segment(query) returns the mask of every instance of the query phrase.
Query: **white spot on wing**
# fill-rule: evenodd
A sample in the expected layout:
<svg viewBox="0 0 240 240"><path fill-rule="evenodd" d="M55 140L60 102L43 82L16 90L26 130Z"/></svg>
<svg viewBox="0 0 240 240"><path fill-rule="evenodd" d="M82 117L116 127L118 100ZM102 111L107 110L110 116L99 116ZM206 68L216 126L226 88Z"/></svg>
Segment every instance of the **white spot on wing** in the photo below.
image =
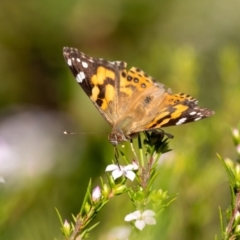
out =
<svg viewBox="0 0 240 240"><path fill-rule="evenodd" d="M183 118L179 119L179 121L175 124L178 125L179 125L183 123L188 119L186 118Z"/></svg>
<svg viewBox="0 0 240 240"><path fill-rule="evenodd" d="M67 62L68 66L72 66L72 62L71 59L68 59Z"/></svg>
<svg viewBox="0 0 240 240"><path fill-rule="evenodd" d="M82 65L84 68L88 68L88 63L83 61L82 64Z"/></svg>
<svg viewBox="0 0 240 240"><path fill-rule="evenodd" d="M199 118L195 118L194 121L197 121L203 118L201 117L197 117Z"/></svg>
<svg viewBox="0 0 240 240"><path fill-rule="evenodd" d="M85 76L84 72L80 72L76 75L76 79L78 83L82 83L84 80L86 76Z"/></svg>
<svg viewBox="0 0 240 240"><path fill-rule="evenodd" d="M194 111L190 113L188 114L190 115L194 115L198 112Z"/></svg>
<svg viewBox="0 0 240 240"><path fill-rule="evenodd" d="M75 60L78 62L80 62L80 59L78 58Z"/></svg>

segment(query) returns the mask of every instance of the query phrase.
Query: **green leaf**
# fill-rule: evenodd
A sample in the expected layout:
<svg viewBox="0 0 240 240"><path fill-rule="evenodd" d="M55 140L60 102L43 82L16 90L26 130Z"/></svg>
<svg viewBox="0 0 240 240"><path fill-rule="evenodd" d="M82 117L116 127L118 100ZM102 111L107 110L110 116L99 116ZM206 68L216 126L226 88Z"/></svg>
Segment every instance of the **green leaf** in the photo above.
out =
<svg viewBox="0 0 240 240"><path fill-rule="evenodd" d="M62 227L63 227L63 223L62 218L60 214L60 213L56 207L55 208L55 209L57 213L59 219Z"/></svg>
<svg viewBox="0 0 240 240"><path fill-rule="evenodd" d="M90 194L91 184L91 179L90 179L87 189L86 194L83 201L80 211L79 215L81 215L82 217L83 213L83 212L85 208L85 204L86 206L87 200L90 198L88 197L92 195Z"/></svg>
<svg viewBox="0 0 240 240"><path fill-rule="evenodd" d="M220 225L221 231L222 239L224 239L224 227L222 213L220 206L219 208L219 213L220 221Z"/></svg>
<svg viewBox="0 0 240 240"><path fill-rule="evenodd" d="M233 187L235 184L235 177L233 172L227 165L223 158L218 154L217 155L218 157L222 163L228 175L229 181L230 179L230 183Z"/></svg>

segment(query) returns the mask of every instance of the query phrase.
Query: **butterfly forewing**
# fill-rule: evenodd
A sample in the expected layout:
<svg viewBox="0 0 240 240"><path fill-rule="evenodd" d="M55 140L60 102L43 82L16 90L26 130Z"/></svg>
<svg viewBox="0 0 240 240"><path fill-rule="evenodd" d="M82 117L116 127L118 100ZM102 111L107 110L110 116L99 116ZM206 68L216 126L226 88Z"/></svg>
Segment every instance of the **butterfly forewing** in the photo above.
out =
<svg viewBox="0 0 240 240"><path fill-rule="evenodd" d="M118 95L117 91L119 88L120 76L120 72L124 69L126 64L123 62L110 62L103 59L94 58L86 55L78 51L77 49L65 47L63 51L64 58L76 79L79 84L92 101L103 116L111 125L115 125L114 124L116 118L112 112L116 112L118 103Z"/></svg>

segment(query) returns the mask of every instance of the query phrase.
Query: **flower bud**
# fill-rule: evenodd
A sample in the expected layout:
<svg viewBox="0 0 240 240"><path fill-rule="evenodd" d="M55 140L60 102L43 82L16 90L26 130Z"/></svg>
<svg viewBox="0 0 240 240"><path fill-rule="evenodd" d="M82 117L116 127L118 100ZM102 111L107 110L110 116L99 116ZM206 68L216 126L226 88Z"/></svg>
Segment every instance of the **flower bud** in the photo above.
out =
<svg viewBox="0 0 240 240"><path fill-rule="evenodd" d="M240 233L240 225L237 225L235 228L234 232L238 234Z"/></svg>
<svg viewBox="0 0 240 240"><path fill-rule="evenodd" d="M119 195L117 194L121 194L127 191L127 186L125 185L121 185L117 186L113 191L114 191L114 194Z"/></svg>
<svg viewBox="0 0 240 240"><path fill-rule="evenodd" d="M240 145L239 143L236 147L236 150L239 155L240 155Z"/></svg>
<svg viewBox="0 0 240 240"><path fill-rule="evenodd" d="M99 186L98 186L95 188L94 189L92 192L92 199L94 202L98 202L100 200L101 196L101 190Z"/></svg>
<svg viewBox="0 0 240 240"><path fill-rule="evenodd" d="M107 184L104 184L103 186L102 193L104 197L107 197L111 190Z"/></svg>
<svg viewBox="0 0 240 240"><path fill-rule="evenodd" d="M236 145L240 143L240 141L239 130L236 128L235 127L232 131L233 138L234 142Z"/></svg>
<svg viewBox="0 0 240 240"><path fill-rule="evenodd" d="M234 217L237 222L239 222L240 218L240 212L238 210L237 213L235 215L235 217Z"/></svg>
<svg viewBox="0 0 240 240"><path fill-rule="evenodd" d="M63 226L62 230L65 236L69 236L71 233L71 229L70 225L67 220L65 220Z"/></svg>
<svg viewBox="0 0 240 240"><path fill-rule="evenodd" d="M86 203L84 207L84 211L85 209L86 214L89 213L89 212L91 208L90 204L87 202Z"/></svg>

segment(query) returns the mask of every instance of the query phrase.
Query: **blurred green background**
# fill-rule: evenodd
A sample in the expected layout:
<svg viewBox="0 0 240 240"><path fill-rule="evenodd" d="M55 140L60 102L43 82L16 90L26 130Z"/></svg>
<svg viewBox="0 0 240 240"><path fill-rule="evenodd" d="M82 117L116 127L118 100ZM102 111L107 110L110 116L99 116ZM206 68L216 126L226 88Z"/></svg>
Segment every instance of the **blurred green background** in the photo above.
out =
<svg viewBox="0 0 240 240"><path fill-rule="evenodd" d="M215 110L216 114L209 119L195 123L165 129L176 137L169 143L173 151L163 156L158 185L171 194L178 194L177 200L165 211L160 215L155 232L156 239L214 239L214 234L220 234L218 207L225 209L229 204L229 193L226 174L216 155L218 153L225 157L235 157L228 125L236 126L240 118L240 49L240 4L239 0L225 1L221 0L183 1L172 0L166 1L141 0L135 1L86 0L70 1L57 0L45 1L12 0L0 2L0 74L1 78L0 99L0 240L22 240L63 239L59 229L59 223L54 207L58 208L64 218L71 219L71 213L76 214L80 207L89 179L92 178L94 186L99 184L99 176L104 176L104 169L113 159L113 149L107 139L110 128L75 81L62 57L62 47L67 46L75 47L91 56L102 57L111 60L125 60L129 66L139 67L177 93L185 92L199 99L199 105ZM110 234L115 226L128 226L123 220L125 215L134 210L130 202L127 204L124 195L111 200L96 219L102 222L91 235L89 239L116 239ZM84 133L77 135L63 135L63 130Z"/></svg>

